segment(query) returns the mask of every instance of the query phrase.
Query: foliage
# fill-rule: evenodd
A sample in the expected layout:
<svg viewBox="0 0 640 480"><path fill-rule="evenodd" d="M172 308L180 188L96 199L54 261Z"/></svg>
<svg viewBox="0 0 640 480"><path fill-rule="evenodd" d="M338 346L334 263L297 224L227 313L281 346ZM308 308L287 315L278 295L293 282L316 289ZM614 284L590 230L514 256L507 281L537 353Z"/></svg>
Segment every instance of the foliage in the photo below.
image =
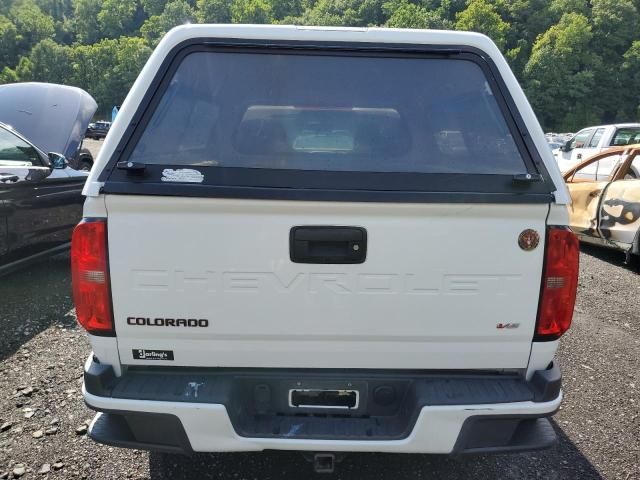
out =
<svg viewBox="0 0 640 480"><path fill-rule="evenodd" d="M141 36L146 39L148 45L155 45L166 32L175 26L187 23L191 23L195 21L195 13L189 4L183 0L171 0L164 8L163 12L159 15L155 15L151 17L144 23L140 29Z"/></svg>
<svg viewBox="0 0 640 480"><path fill-rule="evenodd" d="M98 15L98 21L101 31L105 37L115 37L121 35L128 35L133 32L134 28L133 29L137 7L136 3L129 0L104 0L102 7Z"/></svg>
<svg viewBox="0 0 640 480"><path fill-rule="evenodd" d="M621 93L624 97L619 114L621 118L640 118L640 40L634 41L632 45L623 57L624 60L621 69Z"/></svg>
<svg viewBox="0 0 640 480"><path fill-rule="evenodd" d="M385 12L390 16L385 26L396 28L429 28L442 29L448 27L447 22L441 17L437 11L429 11L422 6L412 3L407 0L397 0L391 2L385 3L383 7Z"/></svg>
<svg viewBox="0 0 640 480"><path fill-rule="evenodd" d="M17 55L17 38L18 36L16 26L5 16L0 14L0 65L7 65L12 64L15 62Z"/></svg>
<svg viewBox="0 0 640 480"><path fill-rule="evenodd" d="M273 18L271 3L266 0L234 0L231 6L231 17L232 23L245 24L270 24Z"/></svg>
<svg viewBox="0 0 640 480"><path fill-rule="evenodd" d="M91 44L97 41L100 37L100 24L98 18L102 8L102 0L75 0L74 5L74 24L73 28L75 32L78 42L85 44Z"/></svg>
<svg viewBox="0 0 640 480"><path fill-rule="evenodd" d="M563 15L559 23L553 26L539 38L533 48L531 56L525 68L525 75L532 104L541 117L543 123L555 128L566 125L573 131L585 123L591 123L592 110L584 108L590 103L590 93L594 85L593 67L598 60L588 47L593 36L587 17L576 13L568 13Z"/></svg>
<svg viewBox="0 0 640 480"><path fill-rule="evenodd" d="M272 23L341 26L456 29L482 32L492 38L505 55L525 90L544 127L548 129L573 130L590 123L640 120L640 0L0 0L0 83L34 80L73 84L85 89L97 99L101 115L107 114L113 105L119 105L154 47L170 28L189 22L214 23Z"/></svg>
<svg viewBox="0 0 640 480"><path fill-rule="evenodd" d="M16 41L16 50L20 53L27 53L35 45L42 40L53 36L55 29L53 18L44 14L36 4L30 1L24 1L13 5L9 11L9 16L15 26L17 32Z"/></svg>
<svg viewBox="0 0 640 480"><path fill-rule="evenodd" d="M495 5L486 0L470 0L466 9L456 15L456 29L483 33L493 39L493 40L499 48L504 48L506 41L506 36L509 30L509 24L504 21L498 13Z"/></svg>

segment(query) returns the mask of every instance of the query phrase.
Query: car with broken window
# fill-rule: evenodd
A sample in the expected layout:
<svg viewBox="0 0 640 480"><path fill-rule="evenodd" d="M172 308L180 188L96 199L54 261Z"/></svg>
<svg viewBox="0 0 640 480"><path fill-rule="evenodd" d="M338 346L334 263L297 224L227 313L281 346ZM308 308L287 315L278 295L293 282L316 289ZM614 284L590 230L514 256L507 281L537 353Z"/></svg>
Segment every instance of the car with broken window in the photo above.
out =
<svg viewBox="0 0 640 480"><path fill-rule="evenodd" d="M568 191L535 115L502 54L488 37L472 33L362 28L226 25L185 25L172 30L160 42L126 98L85 185L84 220L74 230L71 255L74 298L78 320L87 332L94 352L85 361L83 396L87 405L98 412L88 431L93 440L111 445L175 452L258 451L268 449L307 451L318 471L333 470L336 451L437 453L510 452L550 447L556 438L549 419L562 402L561 373L554 354L571 321L577 285L578 240L568 228Z"/></svg>
<svg viewBox="0 0 640 480"><path fill-rule="evenodd" d="M628 260L634 255L640 254L640 181L634 172L640 171L640 144L611 149L588 158L564 174L572 200L569 210L570 226L582 241L593 244L621 250L627 254Z"/></svg>

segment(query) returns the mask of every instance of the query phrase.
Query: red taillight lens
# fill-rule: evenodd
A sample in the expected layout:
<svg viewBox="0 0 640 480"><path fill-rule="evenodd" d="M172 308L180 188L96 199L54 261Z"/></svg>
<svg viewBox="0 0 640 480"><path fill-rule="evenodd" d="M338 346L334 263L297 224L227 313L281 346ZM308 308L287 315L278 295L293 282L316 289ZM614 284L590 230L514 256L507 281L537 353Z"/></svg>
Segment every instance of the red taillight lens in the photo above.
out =
<svg viewBox="0 0 640 480"><path fill-rule="evenodd" d="M578 278L579 258L579 242L574 233L564 227L550 227L547 232L547 238L545 250L545 259L542 288L536 330L535 340L554 340L560 337L569 329L572 319L576 296Z"/></svg>
<svg viewBox="0 0 640 480"><path fill-rule="evenodd" d="M105 220L85 220L76 226L72 236L71 257L73 294L77 317L80 324L91 334L107 336L115 336L111 305L110 284L108 271L107 252L107 226Z"/></svg>

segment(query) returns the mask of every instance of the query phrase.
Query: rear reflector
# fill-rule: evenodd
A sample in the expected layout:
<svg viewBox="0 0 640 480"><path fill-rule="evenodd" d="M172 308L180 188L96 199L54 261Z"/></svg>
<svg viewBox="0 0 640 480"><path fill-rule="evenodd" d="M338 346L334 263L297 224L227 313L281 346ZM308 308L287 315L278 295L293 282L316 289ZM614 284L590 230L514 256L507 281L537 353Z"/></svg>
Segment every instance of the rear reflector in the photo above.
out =
<svg viewBox="0 0 640 480"><path fill-rule="evenodd" d="M74 228L72 237L71 256L73 294L77 318L81 326L93 335L111 336L115 335L113 322L107 256L107 229L106 220L84 220Z"/></svg>
<svg viewBox="0 0 640 480"><path fill-rule="evenodd" d="M539 309L536 329L535 340L554 340L560 337L569 329L572 319L576 296L578 278L579 258L579 243L575 234L565 227L550 227L547 232L547 239L545 249L545 260Z"/></svg>

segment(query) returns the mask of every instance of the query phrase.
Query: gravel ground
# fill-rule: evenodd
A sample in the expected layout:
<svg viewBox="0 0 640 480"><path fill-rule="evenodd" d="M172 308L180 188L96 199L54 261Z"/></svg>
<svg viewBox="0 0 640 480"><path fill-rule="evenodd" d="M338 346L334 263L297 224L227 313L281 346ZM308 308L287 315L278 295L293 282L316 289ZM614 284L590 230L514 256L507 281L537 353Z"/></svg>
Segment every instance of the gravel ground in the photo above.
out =
<svg viewBox="0 0 640 480"><path fill-rule="evenodd" d="M62 255L0 279L0 297L2 301L0 354L0 479L15 478L24 471L21 478L88 479L142 478L163 479L282 479L315 478L308 464L297 453L275 452L178 457L112 448L96 444L86 437L86 424L94 414L84 406L80 392L83 361L89 353L88 343L75 324L69 282L68 255ZM562 343L559 359L564 375L565 400L554 421L560 440L557 446L547 451L514 455L464 457L457 459L440 456L361 454L349 455L338 467L336 474L318 476L327 479L468 479L472 478L529 479L606 479L640 480L640 380L638 370L640 354L640 313L638 295L640 276L622 265L623 255L593 248L585 249L581 259L580 291L573 327Z"/></svg>

